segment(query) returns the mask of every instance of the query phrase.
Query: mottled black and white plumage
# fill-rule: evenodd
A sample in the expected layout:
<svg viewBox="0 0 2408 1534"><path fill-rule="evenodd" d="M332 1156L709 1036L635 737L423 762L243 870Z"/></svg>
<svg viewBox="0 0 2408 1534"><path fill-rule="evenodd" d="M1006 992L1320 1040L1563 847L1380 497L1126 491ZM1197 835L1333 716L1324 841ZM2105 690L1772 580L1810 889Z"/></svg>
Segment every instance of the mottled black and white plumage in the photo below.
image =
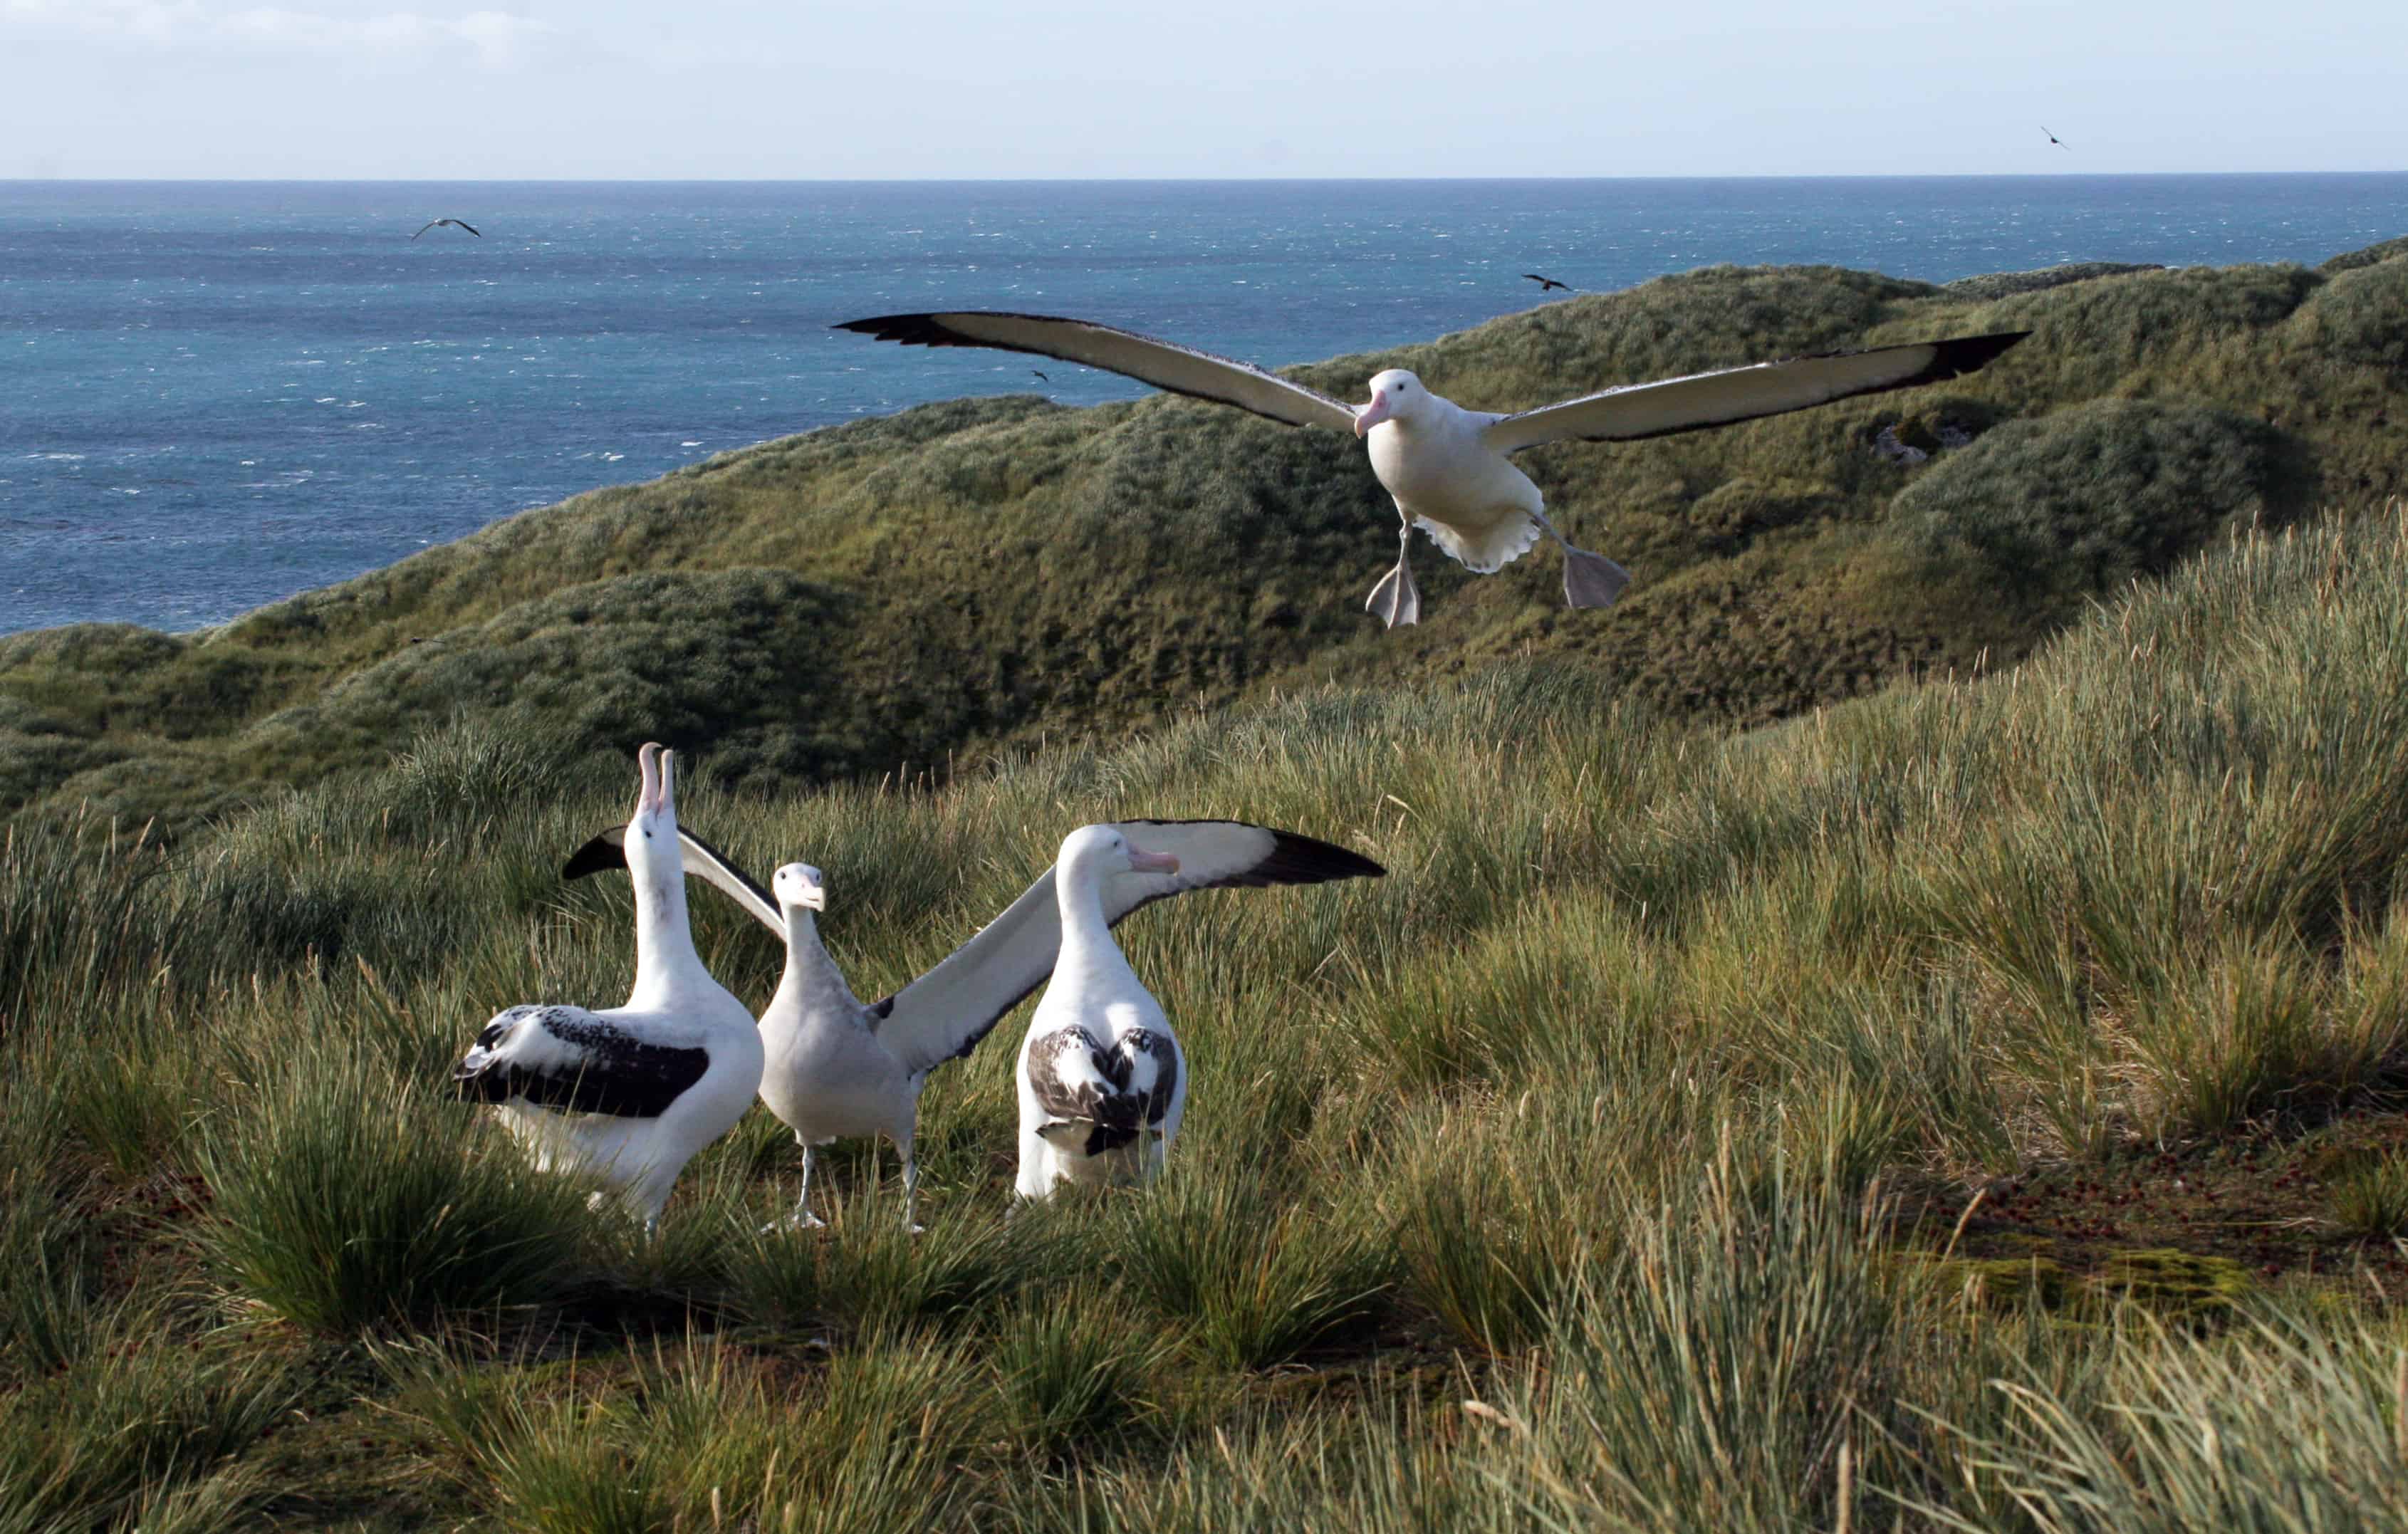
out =
<svg viewBox="0 0 2408 1534"><path fill-rule="evenodd" d="M1136 1142L1141 1135L1161 1134L1180 1088L1182 1073L1176 1041L1169 1037L1139 1026L1105 1041L1082 1025L1063 1027L1029 1044L1028 1075L1031 1094L1042 1116L1037 1132L1058 1149L1083 1157L1096 1157Z"/></svg>
<svg viewBox="0 0 2408 1534"><path fill-rule="evenodd" d="M708 974L693 946L684 900L683 845L674 816L674 753L649 743L638 753L641 784L636 813L619 833L621 857L634 877L637 912L636 974L627 1003L603 1011L559 1004L519 1005L495 1014L452 1074L462 1097L493 1105L543 1169L573 1168L597 1175L653 1228L682 1167L696 1152L733 1127L752 1101L761 1078L763 1046L749 1010Z"/></svg>
<svg viewBox="0 0 2408 1534"><path fill-rule="evenodd" d="M685 870L725 893L786 940L788 961L776 996L759 1022L767 1058L759 1094L804 1146L803 1183L793 1223L817 1225L807 1201L814 1144L880 1133L894 1140L905 1161L906 1219L911 1218L917 1100L931 1069L969 1054L1008 1012L1053 974L1063 934L1058 867L1050 868L1003 911L938 966L892 996L867 1006L855 998L817 935L814 914L826 909L820 871L799 863L781 867L767 891L700 837L681 829ZM1107 827L1175 859L1177 867L1129 868L1103 876L1092 895L1108 927L1154 901L1201 889L1306 884L1382 874L1379 864L1341 847L1294 833L1232 821L1128 821ZM563 869L572 879L621 865L624 834L613 827L580 848Z"/></svg>
<svg viewBox="0 0 2408 1534"><path fill-rule="evenodd" d="M1551 441L1629 440L1719 426L1867 394L1938 381L1972 371L2024 337L2022 331L1802 357L1604 390L1538 409L1505 414L1468 410L1430 393L1412 372L1391 368L1369 379L1370 402L1360 409L1256 366L1113 327L1064 317L994 311L947 311L881 316L848 322L835 327L907 345L989 348L1061 359L1122 374L1171 392L1228 404L1285 423L1352 432L1365 439L1371 466L1402 519L1398 564L1373 587L1365 607L1391 627L1418 622L1419 599L1407 559L1414 527L1474 573L1493 573L1550 538L1564 552L1564 597L1574 608L1610 607L1628 583L1628 573L1609 559L1571 545L1545 519L1541 493L1508 461L1511 454Z"/></svg>
<svg viewBox="0 0 2408 1534"><path fill-rule="evenodd" d="M657 1119L707 1074L710 1057L708 1049L645 1042L607 1014L564 1005L520 1005L495 1015L452 1073L462 1097L496 1104L517 1099L559 1111Z"/></svg>
<svg viewBox="0 0 2408 1534"><path fill-rule="evenodd" d="M414 241L430 230L447 226L459 228L475 237L481 238L480 232L464 221L453 218L441 218L427 223L410 237Z"/></svg>

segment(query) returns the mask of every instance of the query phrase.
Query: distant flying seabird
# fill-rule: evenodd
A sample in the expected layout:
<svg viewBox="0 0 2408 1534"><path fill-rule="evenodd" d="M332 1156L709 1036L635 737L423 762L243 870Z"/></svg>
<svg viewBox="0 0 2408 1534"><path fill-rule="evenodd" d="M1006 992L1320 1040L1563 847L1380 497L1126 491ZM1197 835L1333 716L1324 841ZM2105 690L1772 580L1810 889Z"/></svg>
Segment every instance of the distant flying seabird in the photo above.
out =
<svg viewBox="0 0 2408 1534"><path fill-rule="evenodd" d="M2048 137L2049 142L2057 147L2070 150L2070 146L2066 146L2056 136L2042 125L2043 134Z"/></svg>
<svg viewBox="0 0 2408 1534"><path fill-rule="evenodd" d="M1040 370L1032 368L1031 371L1034 376L1039 380L1050 382L1050 380L1047 374Z"/></svg>
<svg viewBox="0 0 2408 1534"><path fill-rule="evenodd" d="M481 237L480 232L464 221L452 218L442 218L425 224L410 237L415 240L431 229L447 226L459 227L473 236Z"/></svg>
<svg viewBox="0 0 2408 1534"><path fill-rule="evenodd" d="M1526 273L1524 278L1541 283L1542 292L1558 290L1571 292L1568 284L1535 273Z"/></svg>
<svg viewBox="0 0 2408 1534"><path fill-rule="evenodd" d="M1508 458L1515 452L1557 440L1632 440L1710 427L1809 408L1846 397L1940 381L1971 373L2024 337L2018 331L1802 357L1608 389L1511 414L1468 410L1430 392L1412 372L1389 368L1368 380L1370 401L1360 408L1266 370L1152 337L1075 319L1008 312L954 311L881 316L843 323L835 328L909 345L989 348L1041 355L1114 372L1176 393L1228 404L1285 423L1349 432L1364 439L1373 473L1393 498L1402 522L1398 560L1371 591L1365 608L1391 628L1418 622L1419 599L1408 565L1411 533L1416 525L1469 571L1491 574L1551 538L1564 552L1564 597L1572 608L1603 608L1614 603L1630 578L1618 564L1570 544L1544 516L1542 494Z"/></svg>

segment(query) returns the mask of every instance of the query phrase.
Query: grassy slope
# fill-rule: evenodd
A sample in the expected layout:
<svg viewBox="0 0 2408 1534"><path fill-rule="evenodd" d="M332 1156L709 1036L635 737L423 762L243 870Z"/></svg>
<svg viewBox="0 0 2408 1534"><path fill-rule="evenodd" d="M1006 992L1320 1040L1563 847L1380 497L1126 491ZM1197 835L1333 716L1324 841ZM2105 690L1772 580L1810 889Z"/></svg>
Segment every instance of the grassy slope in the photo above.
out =
<svg viewBox="0 0 2408 1534"><path fill-rule="evenodd" d="M2408 507L2221 549L2094 613L2013 674L1907 686L1750 733L1673 719L1556 661L1515 661L1454 684L1322 690L1194 718L1102 753L1058 748L924 793L850 787L771 798L696 786L686 814L755 867L804 854L829 872L829 936L865 995L922 968L1010 896L1082 818L1238 812L1348 840L1390 867L1377 883L1197 897L1130 923L1125 941L1191 1048L1197 1091L1168 1183L1005 1222L1015 1027L935 1081L924 1107L924 1239L905 1240L863 1154L837 1159L832 1232L753 1234L791 1193L791 1142L760 1112L692 1168L651 1251L434 1089L479 1020L509 1000L615 996L626 982L624 887L559 887L555 860L626 801L615 754L561 762L477 724L431 738L366 783L330 781L154 852L94 858L67 833L21 826L0 872L0 1527L211 1527L263 1511L295 1527L692 1528L1579 1527L1742 1530L1860 1526L2032 1529L2386 1527L2408 1515L2397 1453L2401 1208L2342 1192L2404 1177L2386 1108L2408 1080ZM758 1003L777 968L765 936L706 898L699 940L717 971ZM2120 1239L2055 1194L2074 1183L2176 1205L2172 1232ZM2213 1202L2243 1161L2286 1229Z"/></svg>
<svg viewBox="0 0 2408 1534"><path fill-rule="evenodd" d="M1390 513L1354 443L1168 397L1079 411L1024 397L950 403L736 452L652 483L596 492L191 638L91 625L0 639L0 810L188 819L265 790L380 766L426 731L459 720L506 722L576 753L652 737L709 750L717 771L764 786L865 775L1125 725L1326 679L1427 681L1507 654L1543 654L1617 680L1663 712L1751 723L1870 691L1900 675L2016 658L2099 592L2197 546L2235 517L2288 518L2325 501L2369 505L2401 483L2388 421L2408 400L2408 261L2379 246L2313 271L2286 267L2145 271L1933 287L1829 268L1715 268L1536 309L1427 344L1299 370L1342 394L1378 366L1408 365L1453 398L1499 408L1540 402L1579 383L1646 379L1784 353L2024 325L2035 338L1965 383L1634 447L1559 446L1526 455L1567 533L1631 565L1641 581L1612 615L1564 613L1551 556L1473 581L1421 547L1431 620L1410 635L1374 633L1358 602L1384 559ZM1883 423L1928 445L1944 423L1988 435L2004 423L2017 430L1900 468L1869 447ZM2156 483L2177 508L2172 529L2087 526L2131 482ZM2149 457L2113 463L2100 443L2149 443ZM2053 495L2064 506L2035 533L2028 503ZM2102 427L2095 413L2114 400L2143 413ZM2034 537L2085 546L2033 561Z"/></svg>

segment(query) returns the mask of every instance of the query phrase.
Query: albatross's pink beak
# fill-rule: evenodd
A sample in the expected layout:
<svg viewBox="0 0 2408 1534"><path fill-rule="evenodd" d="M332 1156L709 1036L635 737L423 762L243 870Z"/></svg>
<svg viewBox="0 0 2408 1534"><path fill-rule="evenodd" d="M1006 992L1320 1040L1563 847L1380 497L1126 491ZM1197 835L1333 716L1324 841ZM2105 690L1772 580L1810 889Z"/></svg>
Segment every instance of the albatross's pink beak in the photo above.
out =
<svg viewBox="0 0 2408 1534"><path fill-rule="evenodd" d="M638 749L638 761L641 782L637 809L638 815L659 812L668 802L671 791L669 781L670 753L658 744L648 742Z"/></svg>
<svg viewBox="0 0 2408 1534"><path fill-rule="evenodd" d="M1357 412L1354 423L1354 429L1358 438L1367 437L1372 427L1391 418L1391 409L1388 395L1383 391L1375 394L1371 401Z"/></svg>
<svg viewBox="0 0 2408 1534"><path fill-rule="evenodd" d="M1132 845L1128 849L1131 869L1136 872L1174 874L1179 871L1180 864L1176 857L1168 854L1143 852Z"/></svg>
<svg viewBox="0 0 2408 1534"><path fill-rule="evenodd" d="M659 778L656 757L660 748L657 744L647 742L638 749L638 762L640 783L636 813L641 815L653 809L657 805Z"/></svg>

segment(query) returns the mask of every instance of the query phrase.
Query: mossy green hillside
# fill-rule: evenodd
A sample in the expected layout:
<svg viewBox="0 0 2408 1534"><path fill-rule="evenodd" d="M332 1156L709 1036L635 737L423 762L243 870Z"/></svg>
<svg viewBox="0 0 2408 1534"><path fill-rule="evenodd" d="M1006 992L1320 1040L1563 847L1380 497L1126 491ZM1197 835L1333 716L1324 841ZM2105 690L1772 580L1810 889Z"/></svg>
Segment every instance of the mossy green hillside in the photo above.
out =
<svg viewBox="0 0 2408 1534"><path fill-rule="evenodd" d="M1670 714L1755 724L1870 691L1904 675L2009 664L2119 581L2161 570L2246 522L2274 525L2323 504L2372 505L2400 487L2408 264L2388 245L2309 268L2068 269L1940 287L1832 268L1711 268L1547 307L1422 344L1303 366L1297 376L1350 396L1374 368L1405 365L1468 405L1519 408L1585 388L1808 351L2014 327L2034 337L1971 379L1716 431L1633 445L1555 445L1525 456L1566 533L1630 565L1639 581L1611 613L1565 612L1552 554L1473 580L1420 546L1428 619L1412 631L1381 635L1359 605L1385 558L1393 514L1352 441L1168 396L1081 410L1019 396L950 402L730 452L651 483L600 491L190 637L91 624L0 640L0 811L167 817L176 826L283 786L368 770L444 724L481 721L582 752L653 738L708 753L717 771L761 787L930 769L1049 739L1097 739L1206 707L1330 681L1428 681L1511 654L1551 657ZM1885 425L1933 454L1903 465L1873 450Z"/></svg>
<svg viewBox="0 0 2408 1534"><path fill-rule="evenodd" d="M655 1242L438 1089L458 1052L500 1005L624 996L632 910L625 881L559 882L564 853L627 811L625 759L469 722L421 738L374 773L276 793L166 840L28 818L0 841L0 1528L1250 1528L2012 1529L2397 1527L2408 1513L2398 1443L2408 1270L2392 1240L2408 1020L2408 504L2238 538L2109 600L2008 673L1926 680L1752 731L1669 714L1557 659L1505 660L1460 679L1316 688L1201 713L1106 746L1058 744L921 785L849 783L768 795L697 774L680 812L752 868L805 856L827 872L826 940L865 996L926 969L1022 888L1072 824L1137 814L1246 816L1337 839L1381 859L1386 878L1302 890L1202 893L1125 923L1121 941L1181 1032L1195 1088L1166 1179L1011 1212L1014 1017L923 1100L921 1238L902 1231L891 1157L841 1145L814 1180L831 1229L792 1231L793 1138L760 1110L687 1168ZM781 968L769 935L707 891L693 901L698 949L716 975L759 1006Z"/></svg>

